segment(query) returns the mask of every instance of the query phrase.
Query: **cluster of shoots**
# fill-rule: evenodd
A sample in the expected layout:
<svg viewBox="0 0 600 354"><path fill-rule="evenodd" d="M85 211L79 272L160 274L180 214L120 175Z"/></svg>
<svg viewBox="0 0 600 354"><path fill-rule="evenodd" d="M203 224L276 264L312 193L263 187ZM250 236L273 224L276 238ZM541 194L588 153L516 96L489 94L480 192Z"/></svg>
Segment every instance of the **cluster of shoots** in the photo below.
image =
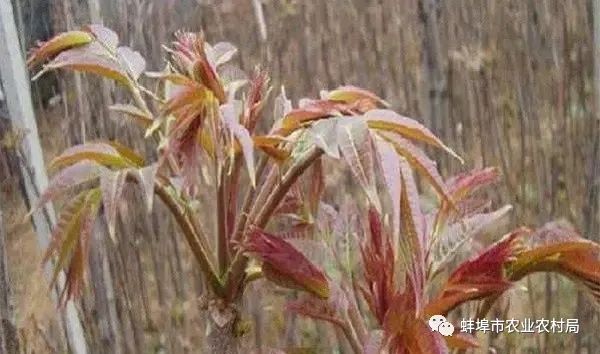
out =
<svg viewBox="0 0 600 354"><path fill-rule="evenodd" d="M263 278L302 295L286 305L286 310L339 327L356 353L444 353L453 348L466 349L478 346L477 339L459 330L447 338L429 329L427 319L433 315L446 315L466 302L477 302L477 317L484 317L495 301L523 277L539 271L557 272L575 281L598 301L600 297L599 246L580 237L572 227L563 222L552 222L538 230L520 228L503 236L499 234L490 246L477 237L485 230L490 231L510 208L492 210L483 190L497 182L499 175L494 168L475 170L447 179L441 177L435 164L422 148L426 145L460 157L423 125L390 109L390 104L369 91L349 85L322 92L319 98L300 100L295 108L283 90L272 99L267 72L257 70L249 76L231 63L237 48L226 42L209 45L199 33L180 32L165 50L165 68L158 72L147 72L144 57L127 46L120 46L116 33L97 24L62 33L32 49L28 62L31 69L43 65L36 77L50 70L65 69L95 74L115 81L129 91L131 100L110 106L145 132L146 143L154 146L157 158L152 161L117 141L94 141L68 148L49 163L55 174L33 211L58 197L70 196L61 211L45 260L54 259L53 283L63 270L67 279L61 298L63 302L80 295L84 288L91 237L97 217L104 217L113 243L129 235L118 235L114 227L125 188L140 188L152 213L154 195L168 208L190 248L213 300L220 306L208 310L222 327L239 320L240 311L230 311L224 320L222 310L235 308L249 282ZM325 191L341 181L331 181L328 160L337 162L329 165L348 173L363 196L354 200L327 200ZM472 256L458 258L464 245L477 245ZM201 217L207 212L217 220L209 230ZM429 186L430 207L423 207L424 186ZM447 267L458 264L452 272Z"/></svg>

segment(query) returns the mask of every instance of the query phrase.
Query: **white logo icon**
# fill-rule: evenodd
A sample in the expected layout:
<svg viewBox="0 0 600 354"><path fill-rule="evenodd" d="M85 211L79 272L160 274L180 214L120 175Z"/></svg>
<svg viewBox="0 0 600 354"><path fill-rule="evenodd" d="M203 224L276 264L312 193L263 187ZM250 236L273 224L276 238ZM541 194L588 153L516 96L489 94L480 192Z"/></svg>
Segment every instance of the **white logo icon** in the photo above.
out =
<svg viewBox="0 0 600 354"><path fill-rule="evenodd" d="M448 336L452 335L454 331L454 327L451 323L447 321L445 317L441 315L435 315L430 318L428 322L430 327L433 332L438 332L444 336Z"/></svg>

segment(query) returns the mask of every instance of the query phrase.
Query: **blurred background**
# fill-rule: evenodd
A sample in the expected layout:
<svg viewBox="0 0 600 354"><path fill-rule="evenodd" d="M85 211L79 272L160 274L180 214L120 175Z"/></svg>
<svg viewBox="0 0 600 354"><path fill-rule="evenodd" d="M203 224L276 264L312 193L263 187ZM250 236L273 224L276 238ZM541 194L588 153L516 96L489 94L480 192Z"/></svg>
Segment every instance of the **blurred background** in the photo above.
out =
<svg viewBox="0 0 600 354"><path fill-rule="evenodd" d="M269 71L275 94L283 84L294 105L301 97L317 97L320 90L350 84L369 89L387 100L401 114L419 119L465 159L464 167L445 155L432 151L445 177L475 167L496 166L502 171L503 181L492 194L496 205L513 204L510 225L538 226L551 219L564 218L572 222L585 237L600 241L600 141L598 77L600 33L594 33L594 21L600 20L600 12L592 0L447 0L335 0L311 1L289 0L12 0L22 52L56 33L90 23L102 23L119 34L121 42L141 52L147 60L147 70L158 71L164 67L162 45L170 43L176 30L204 31L209 42L228 41L240 48L235 61L248 73L258 66ZM81 298L80 311L91 353L193 353L204 330L197 300L203 291L185 245L180 238L157 237L177 232L165 218L136 215L123 204L119 231L127 236L118 247L101 240L92 253L90 290ZM20 133L10 129L3 103L0 112L0 206L7 268L12 289L13 322L22 353L64 353L66 348L61 321L42 275L41 252L30 224L20 222L28 207L13 140ZM65 147L101 137L120 140L135 145L144 134L123 124L121 117L107 109L108 104L125 102L125 93L106 80L61 72L51 73L32 84L31 90L45 162ZM510 313L516 318L579 318L580 334L488 336L485 348L498 353L600 353L598 311L560 277L541 275L523 282L523 290L514 292ZM306 353L327 353L344 351L336 333L308 320L282 315L281 298L259 295L278 291L261 284L248 297L252 330L248 337L253 347L306 348ZM141 198L132 191L130 198Z"/></svg>

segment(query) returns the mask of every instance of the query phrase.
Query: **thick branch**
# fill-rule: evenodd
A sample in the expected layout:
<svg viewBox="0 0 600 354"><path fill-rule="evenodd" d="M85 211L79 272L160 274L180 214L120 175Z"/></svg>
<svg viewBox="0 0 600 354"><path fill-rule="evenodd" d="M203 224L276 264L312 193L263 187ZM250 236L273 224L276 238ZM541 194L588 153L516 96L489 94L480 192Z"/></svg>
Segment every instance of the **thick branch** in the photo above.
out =
<svg viewBox="0 0 600 354"><path fill-rule="evenodd" d="M224 274L226 271L229 264L229 242L227 232L227 226L226 203L227 193L225 172L221 171L218 177L217 196L216 194L217 202L217 246L219 269L220 274Z"/></svg>
<svg viewBox="0 0 600 354"><path fill-rule="evenodd" d="M254 223L257 227L261 228L265 227L272 214L291 187L310 165L321 156L323 152L320 148L313 146L305 154L284 176L273 192L269 197L265 205L261 210Z"/></svg>
<svg viewBox="0 0 600 354"><path fill-rule="evenodd" d="M244 199L239 218L235 226L235 228L232 234L232 241L236 242L240 240L242 236L243 231L246 227L253 201L255 200L256 193L258 189L259 180L263 173L267 165L268 158L265 154L260 161L257 170L256 175L257 187L248 189Z"/></svg>
<svg viewBox="0 0 600 354"><path fill-rule="evenodd" d="M186 216L185 211L181 209L178 203L168 192L165 185L159 182L155 186L155 191L172 213L181 229L191 249L203 272L217 295L222 296L223 294L223 287L212 264L210 262L206 251L198 239L198 235L196 233L193 225Z"/></svg>
<svg viewBox="0 0 600 354"><path fill-rule="evenodd" d="M323 152L320 148L313 146L290 168L269 196L264 206L259 213L254 221L249 223L261 228L266 226L272 214L291 187L307 168L317 159L321 156ZM243 253L243 249L239 249L234 258L230 268L225 287L229 300L232 300L238 296L240 288L243 283L244 271L246 267L248 259ZM246 227L242 234L248 229Z"/></svg>

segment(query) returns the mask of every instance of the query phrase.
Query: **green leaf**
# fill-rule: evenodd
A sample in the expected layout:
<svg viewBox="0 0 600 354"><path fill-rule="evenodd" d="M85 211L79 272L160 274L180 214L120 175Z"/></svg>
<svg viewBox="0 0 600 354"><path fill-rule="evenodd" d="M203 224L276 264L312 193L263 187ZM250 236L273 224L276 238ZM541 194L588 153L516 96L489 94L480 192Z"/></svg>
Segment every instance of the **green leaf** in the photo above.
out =
<svg viewBox="0 0 600 354"><path fill-rule="evenodd" d="M119 155L126 160L129 167L138 168L144 166L144 158L127 146L122 144L117 141L108 141L104 143L109 145L118 152Z"/></svg>
<svg viewBox="0 0 600 354"><path fill-rule="evenodd" d="M80 213L85 201L86 196L88 191L82 191L75 197L70 200L61 210L57 223L52 231L50 242L44 254L42 263L45 263L59 250L68 232L79 213Z"/></svg>
<svg viewBox="0 0 600 354"><path fill-rule="evenodd" d="M91 241L98 210L100 205L100 191L96 189L88 191L84 208L81 217L81 226L79 234L79 238L69 264L66 276L65 286L61 294L61 303L64 305L69 299L80 296L81 290L81 286L84 280L86 267L87 267L90 242Z"/></svg>
<svg viewBox="0 0 600 354"><path fill-rule="evenodd" d="M49 166L50 169L59 169L73 164L79 162L87 160L92 161L109 168L124 168L132 166L133 164L130 160L123 157L116 148L122 145L116 145L112 146L110 142L96 142L94 143L88 143L74 146L64 150L62 154L52 160Z"/></svg>
<svg viewBox="0 0 600 354"><path fill-rule="evenodd" d="M44 257L44 262L47 262L53 255L57 256L56 262L51 280L51 284L55 284L60 271L65 268L69 260L69 256L77 245L81 237L89 238L92 231L93 222L97 211L100 194L98 188L87 191L81 192L76 198L72 200L62 212L58 223L53 231L51 244L49 246Z"/></svg>
<svg viewBox="0 0 600 354"><path fill-rule="evenodd" d="M54 56L67 49L87 44L93 41L92 37L89 33L82 31L71 31L59 34L48 41L40 44L37 48L33 50L27 61L27 66L30 68Z"/></svg>

